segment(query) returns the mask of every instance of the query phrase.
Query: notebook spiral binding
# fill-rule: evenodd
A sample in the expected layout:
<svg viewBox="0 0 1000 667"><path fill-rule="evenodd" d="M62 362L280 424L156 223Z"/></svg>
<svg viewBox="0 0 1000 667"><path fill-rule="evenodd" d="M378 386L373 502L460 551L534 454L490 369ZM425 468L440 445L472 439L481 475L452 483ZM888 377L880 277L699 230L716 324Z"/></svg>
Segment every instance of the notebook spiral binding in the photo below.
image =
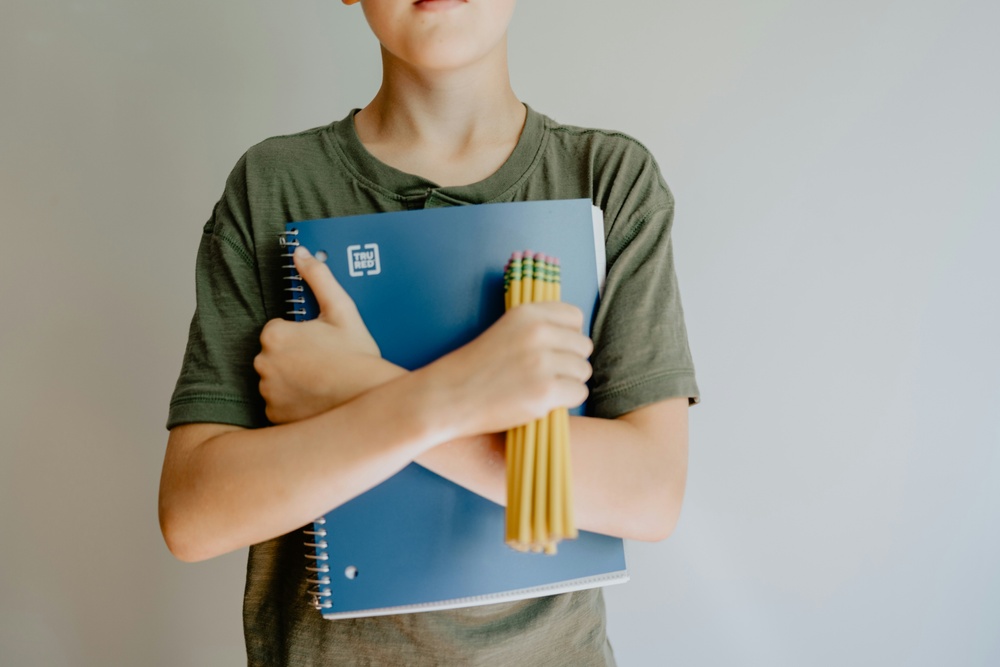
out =
<svg viewBox="0 0 1000 667"><path fill-rule="evenodd" d="M321 611L333 608L330 573L327 550L328 544L326 540L325 518L321 516L314 521L312 530L302 529L306 539L304 545L307 549L306 559L313 562L304 568L309 574L306 580L309 585L308 593L311 597L310 605ZM293 319L306 315L304 289L301 276L296 270L292 260L294 251L300 244L297 238L298 230L294 228L279 234L279 243L283 251L281 256L286 263L282 267L289 272L284 278L290 283L283 289L288 298L284 300L290 307L285 313Z"/></svg>
<svg viewBox="0 0 1000 667"><path fill-rule="evenodd" d="M320 517L313 523L313 530L303 530L304 534L308 536L305 546L315 552L306 554L306 558L314 561L313 565L307 565L306 569L310 574L306 581L312 585L308 590L311 600L311 605L319 611L331 609L333 605L331 587L330 569L327 563L329 557L326 551L328 545L326 541L325 518Z"/></svg>
<svg viewBox="0 0 1000 667"><path fill-rule="evenodd" d="M305 303L304 292L301 275L296 272L292 259L294 251L300 244L297 239L298 229L293 229L283 232L279 236L279 243L283 251L281 256L287 262L282 266L290 273L283 278L289 281L289 286L284 288L287 298L285 302L289 305L290 310L286 310L286 314L295 318L306 314L306 310L302 307Z"/></svg>

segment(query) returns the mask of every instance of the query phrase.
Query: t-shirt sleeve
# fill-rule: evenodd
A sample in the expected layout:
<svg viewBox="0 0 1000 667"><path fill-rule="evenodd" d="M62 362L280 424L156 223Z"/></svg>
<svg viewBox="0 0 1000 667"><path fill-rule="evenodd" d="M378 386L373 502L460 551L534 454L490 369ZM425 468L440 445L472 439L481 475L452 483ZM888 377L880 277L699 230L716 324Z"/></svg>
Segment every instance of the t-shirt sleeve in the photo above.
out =
<svg viewBox="0 0 1000 667"><path fill-rule="evenodd" d="M267 319L255 257L246 184L245 155L229 176L224 193L203 230L196 261L196 309L190 325L189 336L180 374L170 403L167 428L186 423L203 422L226 423L250 428L266 425L264 403L258 388L259 378L253 367L253 359L260 350L259 334Z"/></svg>
<svg viewBox="0 0 1000 667"><path fill-rule="evenodd" d="M655 187L658 192L647 211L614 221L606 240L608 268L604 292L594 319L592 333L595 349L591 359L593 370L588 401L588 415L612 418L666 398L687 396L690 404L699 403L700 397L690 351L674 262L671 235L674 211L673 196L661 180Z"/></svg>

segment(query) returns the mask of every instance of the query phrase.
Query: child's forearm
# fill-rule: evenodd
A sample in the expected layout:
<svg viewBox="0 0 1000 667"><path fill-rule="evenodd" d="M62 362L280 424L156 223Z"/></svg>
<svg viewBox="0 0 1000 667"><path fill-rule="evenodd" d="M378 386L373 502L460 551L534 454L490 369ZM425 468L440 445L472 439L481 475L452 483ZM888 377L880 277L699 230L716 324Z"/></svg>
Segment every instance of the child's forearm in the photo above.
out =
<svg viewBox="0 0 1000 667"><path fill-rule="evenodd" d="M633 539L653 541L664 539L672 532L679 518L685 488L687 464L687 399L683 398L683 406L666 402L636 411L638 423L632 423L633 414L617 419L571 417L572 472L574 481L576 519L579 527L586 530ZM417 459L418 463L464 487L501 505L506 505L506 474L504 462L504 438L500 433L446 443L427 451ZM671 412L660 422L669 425L656 435L664 441L654 441L641 420L644 411Z"/></svg>
<svg viewBox="0 0 1000 667"><path fill-rule="evenodd" d="M181 560L202 560L289 532L388 478L422 452L450 437L443 411L452 409L454 399L441 394L435 384L413 373L383 385L338 408L294 423L249 431L215 424L197 424L176 427L172 432L161 480L160 501L160 525L170 550ZM198 442L214 429L216 435Z"/></svg>
<svg viewBox="0 0 1000 667"><path fill-rule="evenodd" d="M664 411L670 408L656 406L640 409L638 422L631 414L615 420L579 417L571 417L572 460L576 500L577 522L582 529L641 540L659 540L670 534L679 516L686 478L687 418L687 398L679 399L654 434L641 414L655 410ZM443 443L424 452L415 459L417 463L498 504L506 505L505 447L503 434L483 434ZM407 374L405 370L383 359L372 358L366 361L363 374L373 386Z"/></svg>

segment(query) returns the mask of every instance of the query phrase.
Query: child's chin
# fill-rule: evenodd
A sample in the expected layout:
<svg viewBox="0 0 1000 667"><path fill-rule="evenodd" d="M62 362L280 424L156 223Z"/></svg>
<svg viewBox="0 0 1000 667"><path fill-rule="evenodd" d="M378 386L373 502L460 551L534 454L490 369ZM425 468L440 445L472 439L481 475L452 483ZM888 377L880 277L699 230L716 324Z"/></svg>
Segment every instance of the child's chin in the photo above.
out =
<svg viewBox="0 0 1000 667"><path fill-rule="evenodd" d="M419 53L414 54L411 63L424 69L436 71L442 71L459 69L481 59L484 55L481 44L470 43L466 36L460 35L453 40L437 40L421 49Z"/></svg>

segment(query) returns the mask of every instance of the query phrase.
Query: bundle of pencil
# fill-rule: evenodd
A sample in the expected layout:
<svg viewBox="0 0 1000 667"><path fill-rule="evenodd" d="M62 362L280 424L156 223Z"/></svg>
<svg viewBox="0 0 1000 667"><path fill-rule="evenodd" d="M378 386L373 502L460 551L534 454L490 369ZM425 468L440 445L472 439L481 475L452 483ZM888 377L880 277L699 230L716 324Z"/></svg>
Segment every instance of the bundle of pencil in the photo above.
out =
<svg viewBox="0 0 1000 667"><path fill-rule="evenodd" d="M566 408L557 408L541 419L509 430L506 435L507 492L506 529L506 543L517 550L555 554L559 540L577 538L573 511L569 440L569 416ZM505 305L508 310L524 303L560 300L560 267L557 259L527 251L513 253L504 271Z"/></svg>

